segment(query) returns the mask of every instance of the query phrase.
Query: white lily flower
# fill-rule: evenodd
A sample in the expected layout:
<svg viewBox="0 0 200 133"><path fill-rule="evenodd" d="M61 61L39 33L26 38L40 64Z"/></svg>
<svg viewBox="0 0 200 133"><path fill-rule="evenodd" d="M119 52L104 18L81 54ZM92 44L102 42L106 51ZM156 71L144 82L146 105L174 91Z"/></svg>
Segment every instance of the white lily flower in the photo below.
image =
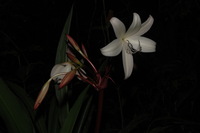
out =
<svg viewBox="0 0 200 133"><path fill-rule="evenodd" d="M152 16L150 15L148 19L143 23L141 25L141 20L139 15L137 13L133 13L133 19L132 23L127 31L126 30L125 26L118 18L114 17L112 17L110 21L115 33L116 37L116 39L111 42L107 45L105 47L101 48L101 52L104 56L108 56L112 57L113 56L117 56L122 50L122 56L124 71L125 75L125 79L127 79L131 75L133 68L134 64L132 55L137 52L155 52L156 48L156 42L148 38L141 36L142 35L146 33L151 27L153 23L154 20Z"/></svg>
<svg viewBox="0 0 200 133"><path fill-rule="evenodd" d="M53 80L58 83L60 83L64 77L65 75L66 74L72 70L73 68L73 66L68 62L64 62L66 63L58 64L57 64L52 68L50 76L53 77L54 77ZM54 76L54 75L60 75L55 77Z"/></svg>
<svg viewBox="0 0 200 133"><path fill-rule="evenodd" d="M57 83L59 84L59 82L60 84L65 75L74 69L76 68L71 64L72 63L66 62L64 63L58 64L54 65L54 66L51 71L50 77ZM86 72L81 68L79 68L81 72L81 75L79 71L76 71L76 75L83 76L85 79L86 77ZM79 77L77 78L80 80L81 80Z"/></svg>
<svg viewBox="0 0 200 133"><path fill-rule="evenodd" d="M34 109L37 109L38 107L41 103L46 95L49 88L50 82L53 80L57 82L57 83L61 83L61 81L64 77L65 75L71 71L72 71L72 65L70 63L66 62L61 64L57 64L52 68L51 73L51 75L50 73L51 77L43 86L36 100L34 107Z"/></svg>

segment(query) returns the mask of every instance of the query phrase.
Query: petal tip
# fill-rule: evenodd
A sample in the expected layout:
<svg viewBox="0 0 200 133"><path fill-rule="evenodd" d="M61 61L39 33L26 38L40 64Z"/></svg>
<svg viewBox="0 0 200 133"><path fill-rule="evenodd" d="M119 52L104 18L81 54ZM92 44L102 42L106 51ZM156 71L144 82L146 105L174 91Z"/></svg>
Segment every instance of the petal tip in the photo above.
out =
<svg viewBox="0 0 200 133"><path fill-rule="evenodd" d="M35 110L39 107L40 103L35 103L34 107L34 111Z"/></svg>

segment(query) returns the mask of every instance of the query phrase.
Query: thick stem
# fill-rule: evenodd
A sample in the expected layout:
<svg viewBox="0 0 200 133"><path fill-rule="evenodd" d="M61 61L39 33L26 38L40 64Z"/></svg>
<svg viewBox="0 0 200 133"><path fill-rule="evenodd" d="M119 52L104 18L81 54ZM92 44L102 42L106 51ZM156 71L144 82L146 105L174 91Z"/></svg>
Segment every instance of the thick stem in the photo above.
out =
<svg viewBox="0 0 200 133"><path fill-rule="evenodd" d="M98 108L96 121L95 132L95 133L99 133L100 132L100 128L102 115L103 100L104 94L104 89L103 89L99 90L98 94L99 92L98 97Z"/></svg>

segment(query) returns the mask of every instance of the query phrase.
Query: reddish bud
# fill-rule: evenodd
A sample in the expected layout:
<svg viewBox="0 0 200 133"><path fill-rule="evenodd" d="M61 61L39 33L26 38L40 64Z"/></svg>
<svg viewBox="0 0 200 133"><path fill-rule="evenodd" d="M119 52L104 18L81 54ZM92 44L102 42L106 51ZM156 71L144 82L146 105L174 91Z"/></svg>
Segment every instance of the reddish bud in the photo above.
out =
<svg viewBox="0 0 200 133"><path fill-rule="evenodd" d="M67 38L74 48L78 51L80 51L80 48L76 41L70 36L68 35L66 35Z"/></svg>
<svg viewBox="0 0 200 133"><path fill-rule="evenodd" d="M73 69L73 70L67 73L63 78L60 84L59 83L59 88L61 88L68 84L74 77L76 73L76 69Z"/></svg>

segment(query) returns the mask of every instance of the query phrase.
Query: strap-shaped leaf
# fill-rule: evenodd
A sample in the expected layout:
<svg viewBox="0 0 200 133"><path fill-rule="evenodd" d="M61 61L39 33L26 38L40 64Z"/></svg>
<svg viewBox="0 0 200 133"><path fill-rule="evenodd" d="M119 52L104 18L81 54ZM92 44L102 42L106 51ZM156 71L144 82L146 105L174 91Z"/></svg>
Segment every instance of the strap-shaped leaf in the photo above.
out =
<svg viewBox="0 0 200 133"><path fill-rule="evenodd" d="M87 133L88 133L89 129L89 125L88 128L84 127L85 125L91 123L91 120L87 117L90 115L92 115L93 111L91 107L92 99L93 99L93 95L91 95L86 104L84 110L83 108L83 113L82 111L81 116L79 122L76 127L77 127L77 131L75 132L79 133L83 133L83 131Z"/></svg>
<svg viewBox="0 0 200 133"><path fill-rule="evenodd" d="M73 12L73 4L69 14L64 26L63 30L61 34L57 49L55 64L60 64L58 63L66 62L68 59L66 55L67 44L66 43L66 34L69 34L70 29L71 25L72 16ZM67 92L67 86L65 87L60 90L56 89L56 96L59 103L61 103L65 96Z"/></svg>
<svg viewBox="0 0 200 133"><path fill-rule="evenodd" d="M51 104L50 108L48 112L48 122L47 120L48 124L48 133L58 133L60 129L59 117L60 115L60 109L58 105L58 103L56 97L53 97L50 102L51 102Z"/></svg>
<svg viewBox="0 0 200 133"><path fill-rule="evenodd" d="M21 103L23 103L29 113L33 123L35 127L37 132L40 133L47 133L46 124L44 117L40 117L36 119L36 111L33 110L33 108L34 100L30 97L28 95L24 89L16 84L8 81L5 81L5 82L8 87L19 99Z"/></svg>
<svg viewBox="0 0 200 133"><path fill-rule="evenodd" d="M22 104L18 98L8 87L5 82L1 79L0 80L0 116L3 120L6 126L9 133L33 133L35 129L34 129L32 121L27 109L25 108L24 104Z"/></svg>
<svg viewBox="0 0 200 133"><path fill-rule="evenodd" d="M61 34L57 49L55 64L60 64L58 63L66 62L67 60L66 51L67 47L66 42L66 34L69 34L70 29L71 25L72 16L73 12L73 4L69 14L64 26L63 30Z"/></svg>
<svg viewBox="0 0 200 133"><path fill-rule="evenodd" d="M65 121L60 133L72 133L72 132L74 128L75 122L76 124L77 118L78 116L83 103L85 98L86 98L89 87L89 86L87 87L83 90L79 96L70 110L70 111Z"/></svg>

